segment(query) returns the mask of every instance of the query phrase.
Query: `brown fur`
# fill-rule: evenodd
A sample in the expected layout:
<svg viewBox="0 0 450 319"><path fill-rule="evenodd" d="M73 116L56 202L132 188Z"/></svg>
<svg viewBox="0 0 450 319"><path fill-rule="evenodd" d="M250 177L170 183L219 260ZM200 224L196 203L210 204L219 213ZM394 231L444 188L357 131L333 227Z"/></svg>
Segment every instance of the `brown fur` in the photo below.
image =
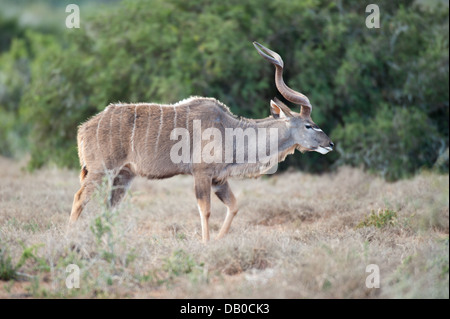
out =
<svg viewBox="0 0 450 319"><path fill-rule="evenodd" d="M84 183L83 182L86 177L88 173L87 169L85 168L87 167L82 167L80 174L80 183Z"/></svg>
<svg viewBox="0 0 450 319"><path fill-rule="evenodd" d="M260 176L263 163L193 163L192 156L193 120L201 120L202 130L211 127L219 129L225 135L224 128L277 128L279 133L279 153L275 155L277 161L283 161L286 156L303 147L291 139L291 129L286 119L270 117L258 120L239 118L232 114L227 106L212 98L193 97L171 105L145 104L113 104L78 127L78 150L82 170L80 175L81 189L75 194L70 220L76 221L95 189L101 182L106 173L112 174L114 178L109 204L113 207L120 202L133 178L137 175L153 179L160 179L182 174L192 174L195 182L195 191L201 216L203 241L207 241L209 237L208 221L210 214L210 195L212 186L217 196L228 208L228 213L218 236L220 238L228 232L233 218L237 212L236 200L227 182L229 176ZM170 133L176 127L187 128L191 138L191 162L174 164L170 158L170 150L177 140L170 140ZM286 110L286 105L280 107ZM293 111L289 116L295 116ZM236 150L234 156L238 156Z"/></svg>

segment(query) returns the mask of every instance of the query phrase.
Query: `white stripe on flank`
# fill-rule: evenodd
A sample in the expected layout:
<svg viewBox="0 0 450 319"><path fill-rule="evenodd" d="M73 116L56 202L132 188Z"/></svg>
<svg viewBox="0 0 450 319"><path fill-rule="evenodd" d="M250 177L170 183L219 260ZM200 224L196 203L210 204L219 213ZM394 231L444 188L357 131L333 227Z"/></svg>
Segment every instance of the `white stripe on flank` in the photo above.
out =
<svg viewBox="0 0 450 319"><path fill-rule="evenodd" d="M84 141L82 137L80 143L79 147L79 151L81 163L81 166L84 167L85 165L84 159L84 155L81 154L84 154L84 150L83 147Z"/></svg>
<svg viewBox="0 0 450 319"><path fill-rule="evenodd" d="M121 149L123 149L122 136L121 131L122 133L122 117L123 109L126 107L122 105L120 107L121 109L119 117L119 134L118 138L119 136L120 145Z"/></svg>
<svg viewBox="0 0 450 319"><path fill-rule="evenodd" d="M112 130L112 121L114 113L114 111L111 112L113 112L110 117L109 129L110 143L110 154L112 154L113 150ZM108 106L108 110L110 107L111 106Z"/></svg>
<svg viewBox="0 0 450 319"><path fill-rule="evenodd" d="M134 114L134 119L132 132L131 137L131 147L133 153L134 151L134 140L136 125L137 111L136 113L137 107L137 105L135 105Z"/></svg>
<svg viewBox="0 0 450 319"><path fill-rule="evenodd" d="M155 145L155 156L158 150L159 139L160 137L163 121L163 109L161 105L159 106L160 110L160 117L158 133Z"/></svg>
<svg viewBox="0 0 450 319"><path fill-rule="evenodd" d="M190 109L189 105L187 105L186 120L186 128L189 133L189 117Z"/></svg>
<svg viewBox="0 0 450 319"><path fill-rule="evenodd" d="M96 135L98 151L102 158L103 166L105 166L103 156L103 152L101 150L99 140L99 130L100 124L104 116L106 110L102 112L100 118L98 122L96 133Z"/></svg>
<svg viewBox="0 0 450 319"><path fill-rule="evenodd" d="M174 114L174 128L178 127L177 126L177 113L176 106L173 106Z"/></svg>
<svg viewBox="0 0 450 319"><path fill-rule="evenodd" d="M189 119L190 111L190 107L189 105L185 106L187 107L187 111L185 112L186 120L186 124L185 122L187 132L189 133L187 134L190 134L189 129ZM193 152L191 152L189 160L189 163L192 163L193 158L192 157Z"/></svg>
<svg viewBox="0 0 450 319"><path fill-rule="evenodd" d="M150 125L151 117L151 109L150 105L148 105L149 109L149 114L147 124L146 134L144 147L145 149L145 154L148 155L149 155L148 148L148 138Z"/></svg>

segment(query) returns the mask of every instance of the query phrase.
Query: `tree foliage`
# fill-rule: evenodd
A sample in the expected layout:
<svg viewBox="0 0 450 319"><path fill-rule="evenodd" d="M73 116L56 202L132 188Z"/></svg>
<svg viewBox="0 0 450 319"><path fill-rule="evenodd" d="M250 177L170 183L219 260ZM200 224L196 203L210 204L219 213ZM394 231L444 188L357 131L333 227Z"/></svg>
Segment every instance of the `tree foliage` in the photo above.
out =
<svg viewBox="0 0 450 319"><path fill-rule="evenodd" d="M127 0L92 17L82 19L82 29L65 30L63 38L30 32L16 41L0 59L0 110L3 122L11 123L11 118L26 128L32 158L30 167L39 167L50 162L71 167L77 166L76 131L79 124L114 101L172 103L192 95L215 97L229 106L235 114L257 118L269 115L269 100L278 94L274 86L274 68L258 55L251 43L256 40L280 53L285 61L287 84L307 94L313 104L313 118L338 146L338 151L325 156L310 154L288 158L286 164L313 171L322 171L341 164L362 165L391 179L405 177L424 167L431 167L448 148L449 86L448 45L448 6L437 1L434 6L424 6L421 1L380 1L381 29L368 29L365 24L365 5L349 1L232 0L228 1L195 0ZM0 143L2 153L11 153L11 143ZM10 134L15 128L2 125L0 135Z"/></svg>

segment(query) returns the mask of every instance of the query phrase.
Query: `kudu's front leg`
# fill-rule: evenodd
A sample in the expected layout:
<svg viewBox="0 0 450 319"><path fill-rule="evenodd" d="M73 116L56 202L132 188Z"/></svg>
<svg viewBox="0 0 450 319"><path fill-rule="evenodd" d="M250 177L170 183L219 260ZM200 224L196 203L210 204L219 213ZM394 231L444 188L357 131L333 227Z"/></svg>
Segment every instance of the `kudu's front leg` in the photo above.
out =
<svg viewBox="0 0 450 319"><path fill-rule="evenodd" d="M209 239L209 227L208 223L210 215L211 199L211 177L195 177L195 192L197 200L201 221L202 233L202 241L206 243Z"/></svg>
<svg viewBox="0 0 450 319"><path fill-rule="evenodd" d="M220 183L213 183L213 187L214 191L217 196L227 207L227 214L223 224L216 238L218 239L222 238L226 234L227 234L230 228L232 220L238 211L237 204L235 197L232 192L227 181Z"/></svg>

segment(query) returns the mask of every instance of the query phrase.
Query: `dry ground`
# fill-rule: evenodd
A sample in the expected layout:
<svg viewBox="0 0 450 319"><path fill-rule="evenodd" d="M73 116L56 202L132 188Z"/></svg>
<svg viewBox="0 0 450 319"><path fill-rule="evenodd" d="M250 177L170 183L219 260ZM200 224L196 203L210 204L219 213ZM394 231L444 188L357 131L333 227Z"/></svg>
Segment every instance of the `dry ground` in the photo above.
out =
<svg viewBox="0 0 450 319"><path fill-rule="evenodd" d="M0 158L0 277L3 269L4 280L0 280L0 298L43 297L224 298L449 298L449 176L424 173L410 180L389 183L356 169L344 168L335 173L321 176L292 172L267 178L230 181L240 205L240 210L232 225L231 231L224 239L203 245L200 240L200 222L190 176L181 176L162 181L135 180L127 199L116 211L108 212L101 203L101 192L73 228L66 228L73 197L79 186L77 172L53 169L47 169L31 174L21 171L20 164ZM211 220L212 238L218 231L227 209L214 197ZM70 263L80 266L80 289L66 288L67 267ZM374 263L380 268L380 288L366 288L366 267ZM372 216L372 221L379 222L378 226L370 226L368 217L372 212L392 215Z"/></svg>

